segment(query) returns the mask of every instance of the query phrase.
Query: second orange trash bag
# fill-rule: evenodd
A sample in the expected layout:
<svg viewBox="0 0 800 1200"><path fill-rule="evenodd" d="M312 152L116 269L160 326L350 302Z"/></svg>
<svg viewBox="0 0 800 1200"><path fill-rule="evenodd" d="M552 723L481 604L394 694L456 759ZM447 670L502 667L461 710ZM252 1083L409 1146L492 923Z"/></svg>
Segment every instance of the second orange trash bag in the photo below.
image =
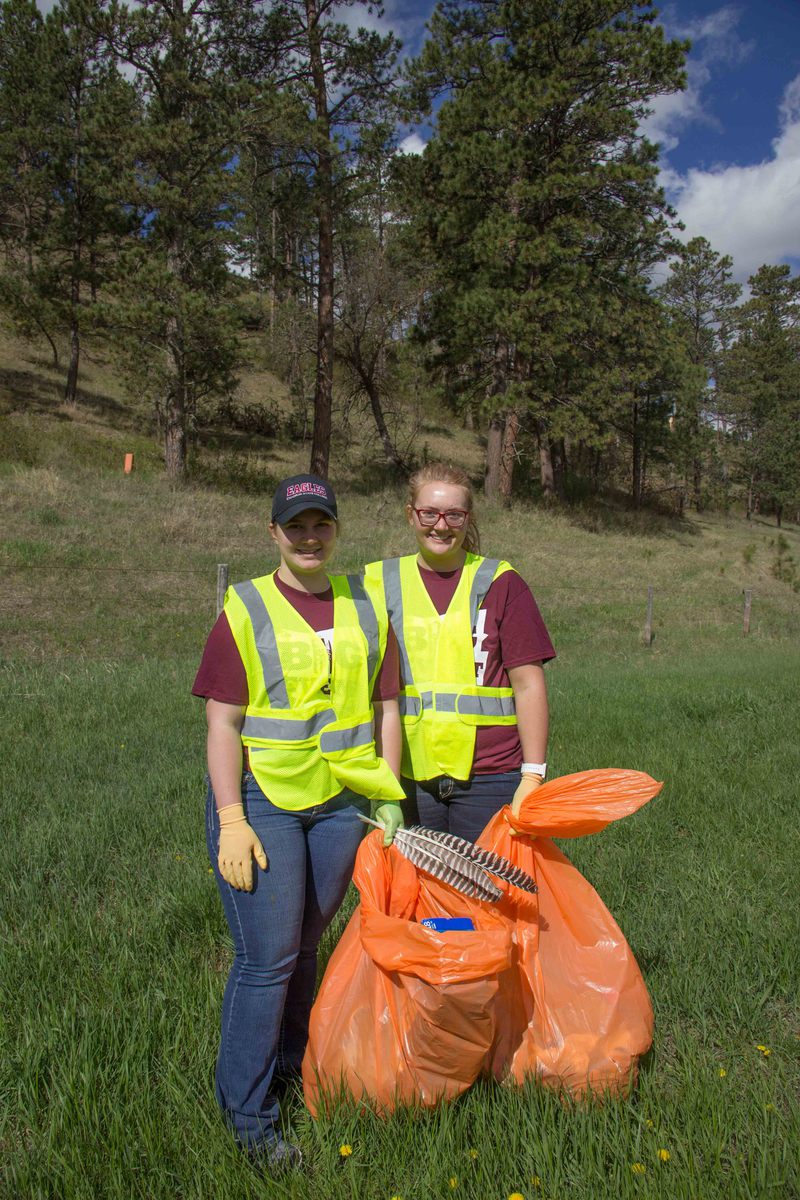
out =
<svg viewBox="0 0 800 1200"><path fill-rule="evenodd" d="M645 774L631 771L593 770L557 778L531 792L522 805L518 819L513 822L508 808L494 816L477 843L493 850L534 876L539 890L532 906L514 888L496 905L514 924L518 969L503 978L498 1003L504 1014L492 1055L492 1071L498 1079L510 1077L520 1083L528 1074L578 1096L588 1091L626 1093L633 1081L639 1057L651 1047L653 1026L652 1006L638 964L616 921L594 889L550 839L576 837L598 832L612 822L633 813L659 792L662 785ZM513 836L513 828L529 836Z"/></svg>
<svg viewBox="0 0 800 1200"><path fill-rule="evenodd" d="M507 894L495 905L468 898L411 865L394 847L385 852L379 833L370 834L360 846L353 877L362 899L330 960L312 1014L303 1074L306 1103L315 1114L326 1096L344 1091L387 1111L400 1102L429 1105L460 1095L483 1071L520 1081L529 1073L578 1095L587 1089L626 1091L639 1056L650 1046L653 1011L637 963L618 926L595 891L549 839L593 833L644 805L662 786L645 774L625 771L590 771L556 779L531 793L514 825L523 836L514 836L508 807L492 819L479 840L534 876L540 892L534 897L500 882ZM471 916L476 931L436 933L418 923L430 916Z"/></svg>

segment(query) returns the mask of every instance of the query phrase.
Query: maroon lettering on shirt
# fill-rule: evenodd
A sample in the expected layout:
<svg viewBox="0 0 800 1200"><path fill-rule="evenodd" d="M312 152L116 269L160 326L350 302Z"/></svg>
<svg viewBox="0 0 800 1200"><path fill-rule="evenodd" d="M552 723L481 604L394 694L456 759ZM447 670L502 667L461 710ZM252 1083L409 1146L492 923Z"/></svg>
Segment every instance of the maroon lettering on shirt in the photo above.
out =
<svg viewBox="0 0 800 1200"><path fill-rule="evenodd" d="M192 688L192 695L245 707L249 702L249 691L246 671L226 616L223 611L219 616L207 639L199 669ZM311 594L291 587L274 574L273 579L278 589L329 648L334 624L334 601L331 587L318 594ZM390 627L385 654L374 686L372 700L379 701L397 698L399 690L399 651L394 633Z"/></svg>
<svg viewBox="0 0 800 1200"><path fill-rule="evenodd" d="M508 669L526 664L547 662L555 657L555 651L537 604L526 582L514 570L505 572L492 582L479 609L473 635L476 683L492 687L509 687ZM518 770L522 761L522 751L517 726L498 726L477 728L473 774L492 774ZM458 586L463 569L444 573L420 568L420 575L437 612L441 615L446 612Z"/></svg>

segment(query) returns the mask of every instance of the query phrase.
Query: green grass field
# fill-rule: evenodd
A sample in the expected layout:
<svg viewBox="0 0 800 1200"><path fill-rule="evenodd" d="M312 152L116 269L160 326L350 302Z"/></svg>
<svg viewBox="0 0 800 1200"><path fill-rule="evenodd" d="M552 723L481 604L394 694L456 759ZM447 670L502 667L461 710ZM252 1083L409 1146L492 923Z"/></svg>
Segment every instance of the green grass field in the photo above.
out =
<svg viewBox="0 0 800 1200"><path fill-rule="evenodd" d="M800 1197L800 1022L798 1018L797 813L800 601L790 582L776 577L775 559L800 558L799 531L715 516L682 522L606 509L551 514L520 504L508 512L481 508L484 549L507 555L532 583L560 654L548 672L552 708L551 775L610 766L643 770L664 781L663 792L639 813L596 836L562 845L616 915L642 966L656 1013L655 1041L630 1100L571 1105L532 1083L521 1090L482 1083L456 1104L431 1112L405 1111L386 1121L347 1106L314 1123L295 1094L285 1108L306 1157L302 1174L265 1182L239 1157L222 1125L211 1090L220 1004L231 948L203 844L204 716L188 692L214 609L216 562L228 562L233 580L268 569L263 497L193 487L172 492L157 474L152 446L142 439L140 470L125 478L120 465L132 433L95 418L7 401L0 427L2 791L2 828L6 843L2 919L0 1115L0 1194L50 1200L296 1197L311 1200L546 1197L550 1200L651 1197L724 1200ZM411 546L399 516L399 492L358 493L342 466L343 568ZM649 650L640 642L648 584L655 588L655 641ZM742 637L742 589L753 589L752 633ZM356 898L352 894L322 947L326 958Z"/></svg>

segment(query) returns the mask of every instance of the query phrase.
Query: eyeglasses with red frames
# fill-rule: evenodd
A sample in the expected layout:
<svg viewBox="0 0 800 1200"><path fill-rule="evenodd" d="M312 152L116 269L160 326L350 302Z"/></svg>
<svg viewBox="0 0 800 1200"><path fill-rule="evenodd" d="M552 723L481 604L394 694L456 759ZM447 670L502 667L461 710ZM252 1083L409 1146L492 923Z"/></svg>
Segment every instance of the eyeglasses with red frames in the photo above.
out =
<svg viewBox="0 0 800 1200"><path fill-rule="evenodd" d="M440 518L444 519L448 527L452 529L462 529L470 516L469 511L460 509L449 509L445 511L441 511L431 508L414 508L413 510L416 514L421 526L425 528L433 528L438 522Z"/></svg>

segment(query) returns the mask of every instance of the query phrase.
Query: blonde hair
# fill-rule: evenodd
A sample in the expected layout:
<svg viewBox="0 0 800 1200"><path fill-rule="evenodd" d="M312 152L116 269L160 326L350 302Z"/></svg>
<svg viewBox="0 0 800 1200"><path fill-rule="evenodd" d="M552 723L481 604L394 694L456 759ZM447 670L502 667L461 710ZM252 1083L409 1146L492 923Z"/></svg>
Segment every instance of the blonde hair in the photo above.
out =
<svg viewBox="0 0 800 1200"><path fill-rule="evenodd" d="M480 554L480 536L473 509L474 497L472 483L467 473L461 468L451 463L434 462L425 464L412 474L409 479L408 505L415 507L418 494L422 487L429 483L444 483L461 487L466 495L465 506L469 513L467 524L467 531L463 545L468 553Z"/></svg>

